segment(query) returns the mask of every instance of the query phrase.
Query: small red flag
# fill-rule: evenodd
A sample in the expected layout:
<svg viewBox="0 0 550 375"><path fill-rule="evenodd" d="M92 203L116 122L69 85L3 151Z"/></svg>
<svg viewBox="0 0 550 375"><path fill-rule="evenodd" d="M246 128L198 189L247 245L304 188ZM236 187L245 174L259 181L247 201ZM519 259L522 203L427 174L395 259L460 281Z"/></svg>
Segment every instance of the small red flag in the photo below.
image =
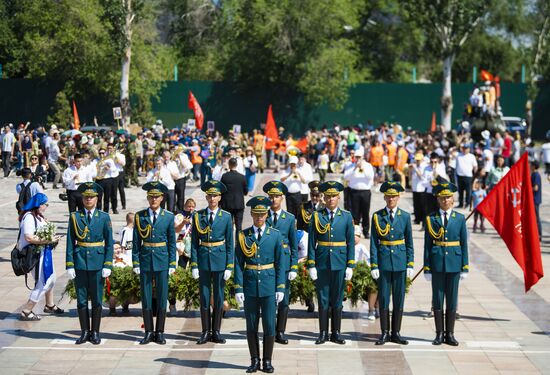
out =
<svg viewBox="0 0 550 375"><path fill-rule="evenodd" d="M483 81L493 81L493 75L489 72L485 70L482 69L480 73L482 82Z"/></svg>
<svg viewBox="0 0 550 375"><path fill-rule="evenodd" d="M296 144L296 147L300 149L300 150L304 155L307 151L308 145L308 140L306 137L302 137Z"/></svg>
<svg viewBox="0 0 550 375"><path fill-rule="evenodd" d="M432 112L432 117L430 130L431 132L435 132L437 127L436 126L436 113L434 112Z"/></svg>
<svg viewBox="0 0 550 375"><path fill-rule="evenodd" d="M73 99L72 103L73 111L74 122L73 120L75 130L79 130L80 126L80 122L77 110L75 101Z"/></svg>
<svg viewBox="0 0 550 375"><path fill-rule="evenodd" d="M479 212L489 220L506 244L510 252L524 273L524 280L526 292L544 276L538 231L536 219L528 156L525 152L520 159L491 191L488 195L476 208Z"/></svg>
<svg viewBox="0 0 550 375"><path fill-rule="evenodd" d="M188 104L188 108L192 110L193 110L195 118L197 130L201 131L204 121L204 115L202 110L198 102L191 91L189 91Z"/></svg>
<svg viewBox="0 0 550 375"><path fill-rule="evenodd" d="M271 150L275 148L279 141L279 136L275 121L273 115L272 109L272 105L270 104L268 109L267 118L266 122L265 135L267 139L265 148L268 150Z"/></svg>

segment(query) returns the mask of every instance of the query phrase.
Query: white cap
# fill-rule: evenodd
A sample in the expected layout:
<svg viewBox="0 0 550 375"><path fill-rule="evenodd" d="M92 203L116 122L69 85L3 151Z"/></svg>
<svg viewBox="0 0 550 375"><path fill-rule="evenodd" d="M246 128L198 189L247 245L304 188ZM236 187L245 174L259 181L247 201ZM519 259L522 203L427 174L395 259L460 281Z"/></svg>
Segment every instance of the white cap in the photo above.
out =
<svg viewBox="0 0 550 375"><path fill-rule="evenodd" d="M490 137L490 131L488 130L484 130L481 132L481 136L485 139L489 139Z"/></svg>
<svg viewBox="0 0 550 375"><path fill-rule="evenodd" d="M358 157L363 157L364 155L364 150L365 149L361 148L357 150L355 150L355 156Z"/></svg>
<svg viewBox="0 0 550 375"><path fill-rule="evenodd" d="M298 157L296 156L290 156L288 160L288 163L291 164L297 164L298 162Z"/></svg>
<svg viewBox="0 0 550 375"><path fill-rule="evenodd" d="M84 136L82 136L81 140L81 144L85 144L88 143L88 138L85 134Z"/></svg>

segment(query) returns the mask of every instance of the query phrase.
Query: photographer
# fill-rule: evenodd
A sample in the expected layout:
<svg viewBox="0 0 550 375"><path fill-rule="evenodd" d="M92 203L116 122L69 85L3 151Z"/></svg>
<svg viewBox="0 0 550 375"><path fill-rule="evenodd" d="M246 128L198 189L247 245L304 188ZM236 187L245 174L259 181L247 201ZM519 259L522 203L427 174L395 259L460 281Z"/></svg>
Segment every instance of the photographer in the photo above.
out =
<svg viewBox="0 0 550 375"><path fill-rule="evenodd" d="M19 214L21 213L24 205L34 196L38 193L43 193L42 187L32 173L30 168L24 168L16 173L23 178L22 182L16 185L16 191L19 196L16 206Z"/></svg>
<svg viewBox="0 0 550 375"><path fill-rule="evenodd" d="M45 190L46 189L44 184L47 179L48 172L47 167L48 169L47 163L43 164L39 164L39 158L37 154L31 154L30 159L30 164L29 168L34 176L34 180L39 183L41 187Z"/></svg>

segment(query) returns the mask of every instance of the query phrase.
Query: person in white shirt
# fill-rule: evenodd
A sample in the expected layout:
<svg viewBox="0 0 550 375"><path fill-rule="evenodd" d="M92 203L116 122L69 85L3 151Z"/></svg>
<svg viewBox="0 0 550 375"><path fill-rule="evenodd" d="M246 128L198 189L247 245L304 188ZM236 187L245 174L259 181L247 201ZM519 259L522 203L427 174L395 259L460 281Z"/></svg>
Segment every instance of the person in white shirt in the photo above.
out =
<svg viewBox="0 0 550 375"><path fill-rule="evenodd" d="M354 168L348 168L344 173L344 178L347 182L349 189L350 206L355 225L361 224L363 229L363 234L365 238L369 238L371 189L374 181L374 169L370 163L363 159L363 155L361 151L355 151L356 162Z"/></svg>
<svg viewBox="0 0 550 375"><path fill-rule="evenodd" d="M297 168L298 171L302 177L300 192L301 192L301 203L304 203L308 201L309 197L310 190L308 185L313 179L313 170L312 166L308 163L305 155L300 155L299 158Z"/></svg>
<svg viewBox="0 0 550 375"><path fill-rule="evenodd" d="M10 125L6 125L4 129L4 133L0 137L0 147L2 158L4 174L4 177L8 177L10 173L11 169L11 160L14 154L14 146L16 142L15 136L11 131Z"/></svg>
<svg viewBox="0 0 550 375"><path fill-rule="evenodd" d="M323 148L320 155L318 156L317 161L317 167L321 183L325 181L330 161L330 157L327 152L327 148Z"/></svg>
<svg viewBox="0 0 550 375"><path fill-rule="evenodd" d="M243 160L241 156L241 148L239 147L231 147L230 146L229 151L230 158L235 158L237 161L237 166L236 170L243 175L246 175L245 168Z"/></svg>
<svg viewBox="0 0 550 375"><path fill-rule="evenodd" d="M219 181L220 181L222 176L227 172L229 172L228 162L230 158L230 155L228 151L224 151L222 155L222 159L220 163L219 161L216 166L214 168L212 174L212 179Z"/></svg>
<svg viewBox="0 0 550 375"><path fill-rule="evenodd" d="M173 212L175 193L175 184L174 177L178 178L178 172L177 167L175 164L170 164L170 153L166 151L167 155L160 156L155 159L155 168L149 171L146 178L146 182L158 181L165 185L168 191L165 195L165 199L162 200L161 207Z"/></svg>
<svg viewBox="0 0 550 375"><path fill-rule="evenodd" d="M426 166L422 152L418 152L414 158L414 164L410 164L409 169L411 185L411 189L413 194L413 200L414 222L416 224L420 224L424 221L425 214L423 198L426 188L425 188L422 176L423 176L423 172Z"/></svg>
<svg viewBox="0 0 550 375"><path fill-rule="evenodd" d="M461 153L457 156L456 165L456 170L459 199L458 208L468 207L471 198L472 184L473 179L478 167L477 161L474 155L470 153L470 144L463 144L461 147Z"/></svg>
<svg viewBox="0 0 550 375"><path fill-rule="evenodd" d="M103 189L103 194L98 195L98 202L97 206L99 209L101 201L103 201L103 211L109 214L110 203L112 206L112 210L113 214L118 214L117 205L118 205L117 198L117 192L115 182L118 175L118 171L114 162L112 156L106 156L106 149L102 148L99 151L99 159L96 163L97 174L96 175L96 181Z"/></svg>
<svg viewBox="0 0 550 375"><path fill-rule="evenodd" d="M79 154L75 154L72 165L63 172L62 179L67 191L69 212L75 212L78 207L79 210L84 208L81 194L77 191L78 187L81 183L93 181L88 168L85 168L82 164L82 156Z"/></svg>
<svg viewBox="0 0 550 375"><path fill-rule="evenodd" d="M46 150L48 155L47 159L49 168L51 169L54 174L54 179L52 188L56 190L61 179L61 171L59 166L58 161L60 154L60 150L58 144L60 139L58 130L53 130L53 139L49 142L49 146Z"/></svg>
<svg viewBox="0 0 550 375"><path fill-rule="evenodd" d="M191 173L193 166L188 156L185 152L186 150L183 145L179 145L174 152L173 162L177 171L177 176L175 176L175 208L178 213L184 211L186 183L188 177Z"/></svg>
<svg viewBox="0 0 550 375"><path fill-rule="evenodd" d="M441 162L438 154L433 151L430 155L430 164L426 166L423 170L422 175L423 184L425 189L423 196L423 202L425 209L424 216L428 215L433 212L438 208L437 200L432 193L433 186L437 183L437 178L438 176L447 180L449 179L445 171L445 165Z"/></svg>
<svg viewBox="0 0 550 375"><path fill-rule="evenodd" d="M135 213L129 211L126 215L126 226L122 228L119 236L120 238L120 243L124 251L125 259L130 261L129 265L132 265L131 261L132 257L131 254L133 246L133 233Z"/></svg>
<svg viewBox="0 0 550 375"><path fill-rule="evenodd" d="M255 181L256 174L259 166L257 158L252 147L248 147L246 150L246 154L244 160L245 176L247 181L248 191L251 195L254 189Z"/></svg>
<svg viewBox="0 0 550 375"><path fill-rule="evenodd" d="M545 143L544 143L541 148L541 160L545 165L545 173L549 182L550 182L550 139L546 139L549 141Z"/></svg>
<svg viewBox="0 0 550 375"><path fill-rule="evenodd" d="M117 189L120 196L121 205L123 210L127 209L126 208L125 183L125 175L124 168L126 164L126 158L124 154L119 152L113 145L109 145L107 150L110 156L112 155L115 166L118 172L118 176L116 177L114 185L115 193Z"/></svg>
<svg viewBox="0 0 550 375"><path fill-rule="evenodd" d="M287 187L286 201L287 211L292 213L296 218L300 212L300 207L302 203L302 194L301 196L302 183L306 181L297 167L298 163L298 157L293 155L288 158L288 167L282 175L281 180Z"/></svg>

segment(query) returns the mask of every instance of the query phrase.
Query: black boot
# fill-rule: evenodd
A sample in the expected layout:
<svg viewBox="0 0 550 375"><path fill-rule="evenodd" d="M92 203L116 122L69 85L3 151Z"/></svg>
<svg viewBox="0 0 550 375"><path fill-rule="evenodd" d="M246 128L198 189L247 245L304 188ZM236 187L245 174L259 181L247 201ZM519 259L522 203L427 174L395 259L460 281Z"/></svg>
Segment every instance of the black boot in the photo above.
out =
<svg viewBox="0 0 550 375"><path fill-rule="evenodd" d="M159 310L157 313L155 335L155 342L161 345L165 345L166 341L164 337L164 333L166 316L166 311L164 308L163 310Z"/></svg>
<svg viewBox="0 0 550 375"><path fill-rule="evenodd" d="M441 345L443 341L443 311L441 310L435 310L433 311L435 324L436 332L436 336L434 340L432 342L433 345Z"/></svg>
<svg viewBox="0 0 550 375"><path fill-rule="evenodd" d="M315 305L313 299L309 299L306 301L307 311L308 312L313 313L315 310Z"/></svg>
<svg viewBox="0 0 550 375"><path fill-rule="evenodd" d="M345 340L341 338L340 333L341 329L342 309L343 308L334 308L332 309L331 332L330 341L341 345L345 344Z"/></svg>
<svg viewBox="0 0 550 375"><path fill-rule="evenodd" d="M393 310L392 315L391 338L391 342L392 342L403 345L407 345L408 341L404 339L400 336L400 330L402 321L403 311L404 310Z"/></svg>
<svg viewBox="0 0 550 375"><path fill-rule="evenodd" d="M144 323L145 334L144 338L140 341L140 345L144 345L154 341L155 337L153 330L154 330L153 325L153 311L149 309L144 309L142 313L143 313L143 317Z"/></svg>
<svg viewBox="0 0 550 375"><path fill-rule="evenodd" d="M75 344L79 345L84 343L88 341L90 336L90 325L89 312L88 307L83 307L85 308L78 308L78 314L81 330L81 336L76 340Z"/></svg>
<svg viewBox="0 0 550 375"><path fill-rule="evenodd" d="M276 328L276 336L275 341L280 344L287 345L288 341L285 337L284 333L286 329L287 320L288 316L289 308L290 307L286 306L278 309Z"/></svg>
<svg viewBox="0 0 550 375"><path fill-rule="evenodd" d="M247 368L246 373L254 373L260 370L259 344L259 338L257 333L247 333L247 341L251 358L251 365Z"/></svg>
<svg viewBox="0 0 550 375"><path fill-rule="evenodd" d="M376 341L375 345L384 345L385 343L390 341L389 328L389 310L387 309L381 309L380 312L380 324L382 333L378 340Z"/></svg>
<svg viewBox="0 0 550 375"><path fill-rule="evenodd" d="M263 341L263 372L268 373L272 373L274 372L274 368L271 363L273 350L274 346L274 336L264 336Z"/></svg>
<svg viewBox="0 0 550 375"><path fill-rule="evenodd" d="M214 309L213 313L212 322L212 332L211 341L215 343L221 344L225 344L226 340L225 339L221 337L220 332L221 324L223 317L223 307L221 308Z"/></svg>
<svg viewBox="0 0 550 375"><path fill-rule="evenodd" d="M200 313L201 311L201 317L202 333L200 337L197 341L197 344L201 345L206 343L210 341L211 335L211 318L210 309L205 309L201 308Z"/></svg>
<svg viewBox="0 0 550 375"><path fill-rule="evenodd" d="M454 329L456 317L456 311L447 310L445 314L445 343L452 346L458 346L459 344L457 340L455 339L454 334Z"/></svg>
<svg viewBox="0 0 550 375"><path fill-rule="evenodd" d="M92 325L90 337L89 341L94 345L98 345L102 342L101 341L99 334L100 325L101 319L102 307L100 306L101 307L92 308Z"/></svg>
<svg viewBox="0 0 550 375"><path fill-rule="evenodd" d="M318 339L316 340L315 344L319 345L320 344L324 344L327 340L328 342L328 309L319 309L319 317L320 333Z"/></svg>

